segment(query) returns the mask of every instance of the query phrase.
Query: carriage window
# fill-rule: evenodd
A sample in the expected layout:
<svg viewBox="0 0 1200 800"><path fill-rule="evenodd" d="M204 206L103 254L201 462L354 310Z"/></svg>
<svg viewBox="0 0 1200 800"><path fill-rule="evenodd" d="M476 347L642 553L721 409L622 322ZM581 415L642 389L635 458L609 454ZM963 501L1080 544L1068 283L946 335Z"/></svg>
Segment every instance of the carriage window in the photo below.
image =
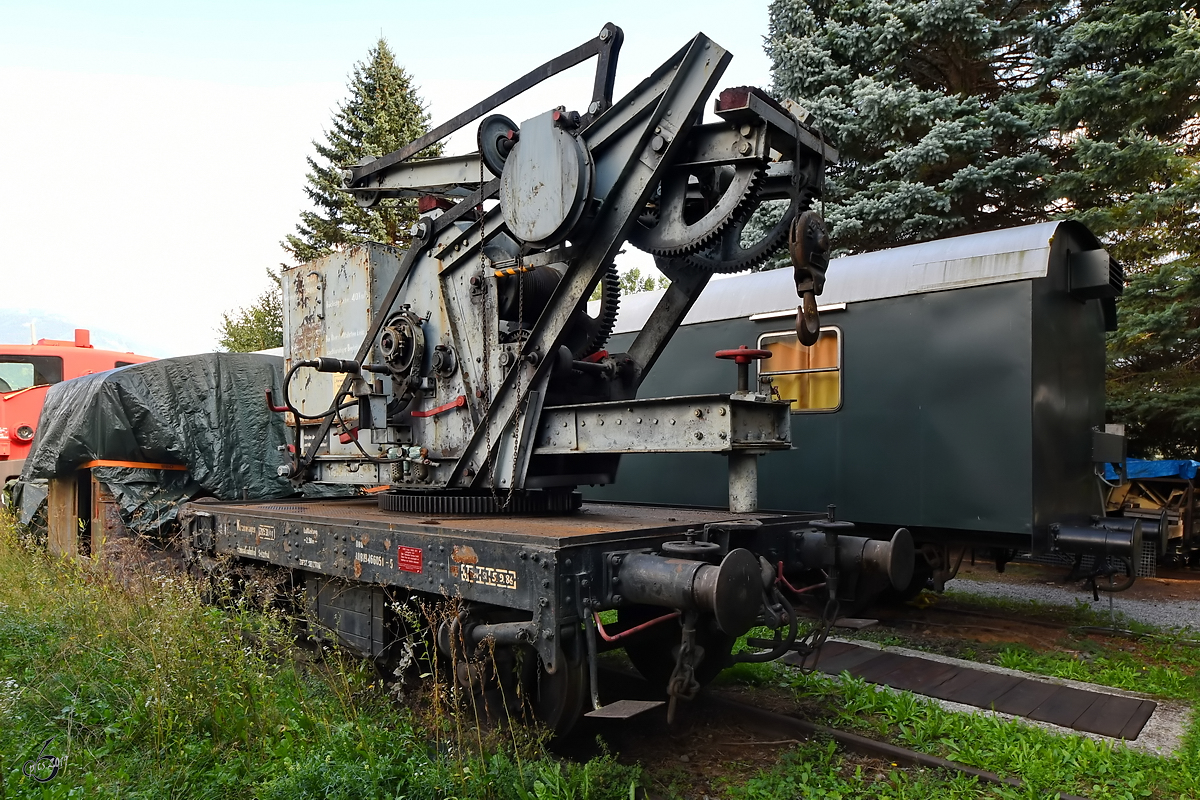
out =
<svg viewBox="0 0 1200 800"><path fill-rule="evenodd" d="M38 386L57 383L62 380L63 368L62 357L47 356L0 355L0 393Z"/></svg>
<svg viewBox="0 0 1200 800"><path fill-rule="evenodd" d="M790 400L792 412L837 410L841 402L841 382L840 378L841 352L840 329L832 327L822 329L816 343L810 347L801 346L794 331L762 335L759 340L759 348L772 352L772 358L758 362L761 377L770 377L781 398Z"/></svg>

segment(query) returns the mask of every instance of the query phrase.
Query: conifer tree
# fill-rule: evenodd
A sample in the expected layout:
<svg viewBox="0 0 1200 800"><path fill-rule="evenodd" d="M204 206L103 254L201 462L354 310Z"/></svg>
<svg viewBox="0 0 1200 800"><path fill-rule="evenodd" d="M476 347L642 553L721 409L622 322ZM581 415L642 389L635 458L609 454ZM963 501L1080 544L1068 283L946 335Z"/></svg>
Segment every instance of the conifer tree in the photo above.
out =
<svg viewBox="0 0 1200 800"><path fill-rule="evenodd" d="M809 107L839 147L842 163L830 170L825 207L836 251L854 252L1062 217L1080 219L1099 235L1131 277L1120 311L1121 329L1110 339L1110 409L1114 420L1128 423L1133 453L1149 456L1200 451L1200 369L1193 362L1200 354L1200 221L1197 141L1200 135L1200 27L1194 3L1166 0L772 0L767 50L774 63L774 91Z"/></svg>
<svg viewBox="0 0 1200 800"><path fill-rule="evenodd" d="M404 246L409 240L408 231L417 218L416 202L410 199L385 199L369 210L358 207L350 194L342 190L342 168L357 163L365 156L377 157L392 152L427 132L429 117L408 73L398 65L387 41L381 38L363 61L355 65L348 87L348 98L340 104L324 142L313 141L318 158L308 157L307 193L315 210L302 212L295 234L287 236L282 246L300 263L322 256L339 247L369 241ZM437 154L440 148L429 148L424 155Z"/></svg>
<svg viewBox="0 0 1200 800"><path fill-rule="evenodd" d="M252 305L222 314L222 321L218 329L218 347L227 352L250 352L281 347L283 343L283 321L281 275L268 269L266 274L271 281L271 287L264 291Z"/></svg>

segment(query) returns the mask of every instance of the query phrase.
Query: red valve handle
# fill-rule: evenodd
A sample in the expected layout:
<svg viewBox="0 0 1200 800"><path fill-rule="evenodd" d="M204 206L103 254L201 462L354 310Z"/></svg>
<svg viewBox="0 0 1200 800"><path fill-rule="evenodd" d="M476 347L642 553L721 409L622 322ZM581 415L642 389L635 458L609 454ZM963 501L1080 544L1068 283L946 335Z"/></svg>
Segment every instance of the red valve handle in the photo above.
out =
<svg viewBox="0 0 1200 800"><path fill-rule="evenodd" d="M773 355L771 351L759 349L750 349L745 345L741 345L738 349L721 350L716 352L715 357L719 359L724 359L733 360L738 364L749 364L751 361L771 358Z"/></svg>

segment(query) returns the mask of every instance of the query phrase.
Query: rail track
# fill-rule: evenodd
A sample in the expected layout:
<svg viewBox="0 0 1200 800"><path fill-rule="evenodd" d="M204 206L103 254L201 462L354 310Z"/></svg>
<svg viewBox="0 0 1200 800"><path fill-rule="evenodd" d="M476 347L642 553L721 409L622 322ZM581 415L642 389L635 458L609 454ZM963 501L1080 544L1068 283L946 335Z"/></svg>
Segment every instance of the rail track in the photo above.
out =
<svg viewBox="0 0 1200 800"><path fill-rule="evenodd" d="M719 688L707 690L693 701L675 724L668 724L661 709L630 720L593 720L553 747L563 757L585 760L599 753L596 742L601 737L614 752L637 753L637 760L642 763L682 760L688 762L687 753L696 753L697 762L707 757L756 762L755 768L766 767L775 761L781 748L811 740L833 740L841 749L886 763L968 776L982 783L1023 790L1027 784L1019 777L1002 775L837 728L815 723L803 718L804 708L784 712L741 698ZM624 697L655 699L653 687L632 672L610 667L604 669L606 686ZM1088 800L1076 795L1059 792L1060 800ZM729 759L730 751L740 753L739 759ZM656 794L649 792L646 800L655 800Z"/></svg>
<svg viewBox="0 0 1200 800"><path fill-rule="evenodd" d="M798 740L817 738L832 739L845 749L869 756L877 757L894 763L958 773L976 778L980 782L1012 787L1023 791L1026 783L1019 777L1005 776L846 731L817 724L797 717L768 710L754 705L717 696L708 696L702 702L707 706L721 713L736 715L744 722L749 722L765 735L794 737ZM1080 796L1060 792L1056 795L1062 800L1088 800Z"/></svg>

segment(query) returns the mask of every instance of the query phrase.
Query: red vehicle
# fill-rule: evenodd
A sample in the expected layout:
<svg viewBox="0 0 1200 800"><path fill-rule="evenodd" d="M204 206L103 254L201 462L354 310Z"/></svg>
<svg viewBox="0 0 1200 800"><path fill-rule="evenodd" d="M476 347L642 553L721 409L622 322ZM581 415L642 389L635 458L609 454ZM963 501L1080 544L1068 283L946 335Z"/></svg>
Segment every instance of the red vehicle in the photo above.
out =
<svg viewBox="0 0 1200 800"><path fill-rule="evenodd" d="M74 341L41 339L35 345L0 345L0 487L19 476L33 440L48 387L61 381L155 359L131 353L96 349L91 345L89 330L76 329Z"/></svg>

